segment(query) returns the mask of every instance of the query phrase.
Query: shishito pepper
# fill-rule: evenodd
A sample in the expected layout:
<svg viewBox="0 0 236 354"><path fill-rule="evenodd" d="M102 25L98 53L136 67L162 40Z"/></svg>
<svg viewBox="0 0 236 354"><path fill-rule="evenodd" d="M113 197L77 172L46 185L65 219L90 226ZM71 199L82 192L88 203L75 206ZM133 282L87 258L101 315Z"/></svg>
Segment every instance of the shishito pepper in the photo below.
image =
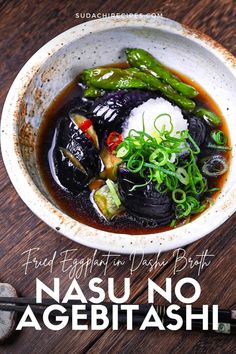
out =
<svg viewBox="0 0 236 354"><path fill-rule="evenodd" d="M133 48L129 48L125 50L127 57L128 61L131 66L139 69L142 71L150 74L157 78L159 78L172 87L178 92L185 96L185 97L192 98L198 95L198 91L193 87L187 84L183 83L180 79L175 76L167 69L155 58L151 54L146 51L142 49Z"/></svg>
<svg viewBox="0 0 236 354"><path fill-rule="evenodd" d="M92 86L87 87L84 91L84 96L87 97L92 98L96 97L100 97L104 92L103 90L96 88Z"/></svg>
<svg viewBox="0 0 236 354"><path fill-rule="evenodd" d="M93 69L85 69L81 75L81 79L88 87L90 86L94 87L98 89L111 90L121 89L138 88L145 89L149 88L148 84L134 77L131 73L126 70L117 68L97 68Z"/></svg>
<svg viewBox="0 0 236 354"><path fill-rule="evenodd" d="M210 125L215 126L219 126L221 123L221 118L219 116L205 108L201 107L202 108L197 108L194 112L194 113L197 117L205 119Z"/></svg>
<svg viewBox="0 0 236 354"><path fill-rule="evenodd" d="M146 73L134 68L127 69L111 68L98 68L94 69L88 69L84 70L81 76L81 80L88 86L92 86L100 89L109 90L126 89L135 88L153 90L158 90L169 99L175 103L183 109L188 110L193 110L195 107L195 102L184 96L178 93L169 85L163 82L157 78L150 74Z"/></svg>
<svg viewBox="0 0 236 354"><path fill-rule="evenodd" d="M151 74L147 73L145 73L135 68L129 68L131 69L127 69L130 73L147 84L151 89L158 90L165 96L170 100L177 104L180 107L185 110L192 110L194 109L196 105L194 101L182 95L177 92L168 84L163 83L162 81L155 77Z"/></svg>

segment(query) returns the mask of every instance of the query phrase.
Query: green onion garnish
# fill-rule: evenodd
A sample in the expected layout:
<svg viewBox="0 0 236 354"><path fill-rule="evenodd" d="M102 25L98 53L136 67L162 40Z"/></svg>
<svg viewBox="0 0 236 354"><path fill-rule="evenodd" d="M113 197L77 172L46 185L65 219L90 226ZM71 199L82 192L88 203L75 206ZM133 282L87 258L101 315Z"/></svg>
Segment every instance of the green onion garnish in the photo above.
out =
<svg viewBox="0 0 236 354"><path fill-rule="evenodd" d="M226 145L227 141L227 138L223 131L219 130L212 130L210 136L211 134L211 137L217 145Z"/></svg>
<svg viewBox="0 0 236 354"><path fill-rule="evenodd" d="M120 150L119 148L119 152L118 150L117 155L118 158L122 158L126 156L127 155L129 151L128 147L123 146Z"/></svg>
<svg viewBox="0 0 236 354"><path fill-rule="evenodd" d="M177 224L177 220L175 219L173 219L170 224L170 227L175 228Z"/></svg>
<svg viewBox="0 0 236 354"><path fill-rule="evenodd" d="M172 197L175 203L184 203L186 200L186 194L183 190L178 188L179 189L175 189L172 193Z"/></svg>
<svg viewBox="0 0 236 354"><path fill-rule="evenodd" d="M177 168L177 171L176 171L178 179L182 184L187 185L189 184L190 179L188 173L185 168L181 167Z"/></svg>
<svg viewBox="0 0 236 354"><path fill-rule="evenodd" d="M213 149L217 149L223 151L230 151L233 149L231 148L232 147L219 145L208 143L207 148Z"/></svg>
<svg viewBox="0 0 236 354"><path fill-rule="evenodd" d="M139 174L146 182L142 184L137 184L132 187L131 191L145 186L152 182L156 184L156 188L160 193L171 192L172 198L175 204L175 221L200 212L206 209L208 202L201 197L208 190L207 181L197 165L197 157L200 153L200 149L194 140L190 135L188 130L177 132L176 136L172 136L173 128L172 120L170 115L164 113L155 118L154 127L157 133L152 136L145 132L144 119L143 120L143 131L138 131L134 129L130 130L128 135L116 149L117 156L120 157L130 172ZM164 115L168 116L170 120L170 124L167 130L165 125L160 129L157 128L157 120ZM216 133L218 138L223 142L223 137L221 133ZM226 148L224 145L216 145L217 147ZM184 157L180 156L183 151L185 152Z"/></svg>
<svg viewBox="0 0 236 354"><path fill-rule="evenodd" d="M213 192L220 191L220 188L215 187L215 188L208 189L208 192L212 193Z"/></svg>

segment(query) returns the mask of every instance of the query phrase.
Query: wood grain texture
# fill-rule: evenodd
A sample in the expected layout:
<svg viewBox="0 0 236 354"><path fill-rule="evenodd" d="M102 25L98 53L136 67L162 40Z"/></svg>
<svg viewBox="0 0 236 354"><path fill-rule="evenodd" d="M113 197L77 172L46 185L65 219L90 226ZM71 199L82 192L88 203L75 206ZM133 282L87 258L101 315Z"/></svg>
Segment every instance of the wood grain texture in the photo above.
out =
<svg viewBox="0 0 236 354"><path fill-rule="evenodd" d="M164 286L167 277L172 277L174 286L178 280L186 276L196 278L200 282L202 289L202 293L200 299L193 305L202 306L203 302L210 305L218 303L220 308L235 308L236 304L235 292L236 290L236 283L234 280L234 275L236 271L236 264L232 260L232 256L236 251L235 235L233 232L232 219L223 226L227 230L222 239L222 228L214 232L211 236L210 240L206 239L188 246L187 254L191 256L199 254L204 250L208 249L211 254L217 255L212 262L211 266L202 270L201 274L198 277L198 268L187 269L173 276L173 263L154 279L160 286ZM212 353L216 354L227 353L235 353L234 349L236 345L236 338L232 336L226 338L217 334L189 333L179 331L177 332L163 332L153 329L144 332L136 330L132 331L127 331L123 328L117 333L110 329L105 332L94 345L90 348L89 353L101 352L110 353L145 353L145 351L163 354L174 353ZM137 298L136 303L147 303L147 293L145 290L141 296ZM155 297L156 303L164 304L162 298ZM185 294L186 296L190 294L191 289L187 288ZM173 295L173 302L181 305L175 297ZM226 250L219 253L219 249ZM233 218L236 222L236 217Z"/></svg>
<svg viewBox="0 0 236 354"><path fill-rule="evenodd" d="M154 2L149 0L117 1L106 0L90 1L64 1L54 0L35 1L25 0L20 1L14 0L8 1L0 0L0 49L1 57L0 66L1 78L0 103L1 109L9 87L18 71L36 50L59 33L82 22L74 17L75 12L105 13L118 12L135 13L162 12L164 16L174 19L206 33L221 43L236 55L236 4L234 0L196 0L186 1L180 0L166 1L158 0ZM10 182L0 157L0 282L8 282L13 284L21 296L35 296L35 278L38 277L50 286L52 277L60 276L62 293L64 293L70 281L68 274L61 272L60 253L72 248L71 256L80 259L87 259L93 256L94 251L63 238L38 219L20 200ZM234 353L236 346L235 338L204 333L165 332L161 333L155 330L141 332L136 329L130 332L122 328L115 333L110 330L100 331L72 332L69 326L58 333L44 329L38 332L30 328L18 333L0 348L0 353L12 354L81 353L168 353ZM173 263L172 252L164 254L161 259L165 258L170 260L164 268L157 268L150 273L142 267L131 276L132 288L131 301L146 302L146 285L148 276L162 285L168 276L172 276L175 283L180 277L192 276L198 279L202 287L202 295L198 305L218 303L222 307L236 307L235 261L236 249L235 233L236 217L235 215L220 228L204 239L186 247L187 255L193 257L207 249L215 256L211 266L204 269L198 278L196 270L188 267L179 274L173 277ZM130 275L127 266L117 268L110 266L105 276L102 268L96 268L86 278L83 272L79 280L85 295L89 295L88 282L91 277L98 276L104 279L105 290L107 276L116 278L118 294L122 292L123 277ZM21 253L32 247L40 249L36 252L39 258L52 257L54 250L58 251L52 273L46 268L29 268L29 272L25 276L23 265L25 258ZM103 252L98 252L96 258L102 259ZM128 257L122 256L123 260L128 263ZM152 259L152 254L146 258Z"/></svg>

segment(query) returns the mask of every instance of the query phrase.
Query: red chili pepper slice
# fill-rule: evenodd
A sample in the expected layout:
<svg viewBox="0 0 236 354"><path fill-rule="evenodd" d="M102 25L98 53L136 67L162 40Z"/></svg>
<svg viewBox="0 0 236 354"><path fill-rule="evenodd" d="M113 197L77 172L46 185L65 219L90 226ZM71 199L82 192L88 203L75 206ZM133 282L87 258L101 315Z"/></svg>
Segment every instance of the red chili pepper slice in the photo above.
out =
<svg viewBox="0 0 236 354"><path fill-rule="evenodd" d="M89 119L87 119L83 121L79 126L80 129L84 132L86 132L92 125L92 121Z"/></svg>
<svg viewBox="0 0 236 354"><path fill-rule="evenodd" d="M115 150L115 149L123 140L123 138L121 134L117 132L113 131L115 132L111 132L108 137L106 142L107 144L107 145L111 151Z"/></svg>
<svg viewBox="0 0 236 354"><path fill-rule="evenodd" d="M93 142L93 140L91 136L92 135L90 135L87 133L85 133L85 136L90 140Z"/></svg>

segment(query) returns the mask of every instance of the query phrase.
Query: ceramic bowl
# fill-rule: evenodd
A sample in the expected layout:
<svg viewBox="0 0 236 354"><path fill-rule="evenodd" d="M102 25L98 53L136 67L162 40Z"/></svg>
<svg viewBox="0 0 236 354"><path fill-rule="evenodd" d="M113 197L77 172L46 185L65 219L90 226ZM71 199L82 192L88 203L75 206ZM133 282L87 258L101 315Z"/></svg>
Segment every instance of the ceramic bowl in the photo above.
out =
<svg viewBox="0 0 236 354"><path fill-rule="evenodd" d="M41 48L23 67L13 83L7 96L2 115L1 135L2 155L10 178L15 188L22 199L35 214L55 230L74 241L87 246L104 250L122 253L153 253L181 247L203 237L218 227L230 217L236 209L236 185L235 181L236 171L235 151L236 137L236 60L226 49L208 37L171 20L162 17L152 18L144 16L137 19L121 17L106 18L85 23L72 28L56 37ZM201 85L215 100L226 118L230 130L233 149L233 155L229 175L221 193L215 204L195 220L188 224L172 230L155 234L139 235L118 234L98 230L78 222L61 211L55 204L48 193L39 174L36 158L35 148L37 139L37 133L45 111L58 93L82 70L86 68L125 60L123 52L124 47L141 47L149 51L167 66L187 75Z"/></svg>

